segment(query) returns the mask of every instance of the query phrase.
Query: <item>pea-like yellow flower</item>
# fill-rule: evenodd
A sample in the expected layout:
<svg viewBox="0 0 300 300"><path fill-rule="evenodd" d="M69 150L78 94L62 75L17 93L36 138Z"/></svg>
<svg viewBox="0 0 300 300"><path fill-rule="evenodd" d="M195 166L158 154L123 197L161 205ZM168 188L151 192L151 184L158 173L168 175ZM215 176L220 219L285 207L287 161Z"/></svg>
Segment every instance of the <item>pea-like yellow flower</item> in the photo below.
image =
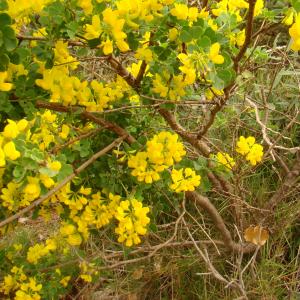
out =
<svg viewBox="0 0 300 300"><path fill-rule="evenodd" d="M140 235L145 235L147 231L146 227L150 220L147 216L149 212L149 207L144 207L141 202L135 199L129 199L131 200L121 201L119 206L117 209L116 218L119 222L119 224L115 231L119 236L118 241L122 243L123 241L127 247L131 247L134 244L138 244L141 242Z"/></svg>
<svg viewBox="0 0 300 300"><path fill-rule="evenodd" d="M4 128L4 129L3 133L2 133L5 138L12 139L16 138L20 132L17 123L15 121L8 119L8 123Z"/></svg>
<svg viewBox="0 0 300 300"><path fill-rule="evenodd" d="M186 191L194 191L196 187L200 185L201 177L200 175L196 175L195 171L190 168L187 168L183 169L178 169L180 170L173 169L171 175L173 183L170 186L171 189L178 193Z"/></svg>
<svg viewBox="0 0 300 300"><path fill-rule="evenodd" d="M18 159L21 155L21 153L20 152L16 150L15 145L13 141L9 141L11 142L6 143L3 148L4 153L6 157L12 160L14 160Z"/></svg>
<svg viewBox="0 0 300 300"><path fill-rule="evenodd" d="M241 154L254 166L259 162L262 160L263 154L263 149L262 145L255 143L255 138L251 136L250 136L246 138L242 135L237 143L236 151Z"/></svg>
<svg viewBox="0 0 300 300"><path fill-rule="evenodd" d="M104 43L104 40L101 44L101 47L103 47L103 53L106 55L108 55L112 53L113 51L113 44L112 42L108 37Z"/></svg>
<svg viewBox="0 0 300 300"><path fill-rule="evenodd" d="M92 24L87 24L85 28L85 32L84 37L89 40L95 39L99 37L102 32L101 23L100 24L100 19L99 15L94 15L92 18Z"/></svg>
<svg viewBox="0 0 300 300"><path fill-rule="evenodd" d="M211 61L215 64L223 64L224 62L224 58L223 56L219 54L220 48L220 44L216 42L217 43L212 44L210 48L210 50L208 56Z"/></svg>
<svg viewBox="0 0 300 300"><path fill-rule="evenodd" d="M217 160L217 161L220 165L224 166L228 169L230 170L234 167L235 163L234 159L227 153L222 152L218 152L216 156Z"/></svg>
<svg viewBox="0 0 300 300"><path fill-rule="evenodd" d="M7 71L3 72L0 72L0 91L2 91L6 92L11 90L13 86L13 84L11 83L6 82L8 77L8 75Z"/></svg>
<svg viewBox="0 0 300 300"><path fill-rule="evenodd" d="M292 42L291 49L295 51L299 51L300 49L300 13L298 13L296 17L295 21L291 27L290 26L289 33L292 39Z"/></svg>

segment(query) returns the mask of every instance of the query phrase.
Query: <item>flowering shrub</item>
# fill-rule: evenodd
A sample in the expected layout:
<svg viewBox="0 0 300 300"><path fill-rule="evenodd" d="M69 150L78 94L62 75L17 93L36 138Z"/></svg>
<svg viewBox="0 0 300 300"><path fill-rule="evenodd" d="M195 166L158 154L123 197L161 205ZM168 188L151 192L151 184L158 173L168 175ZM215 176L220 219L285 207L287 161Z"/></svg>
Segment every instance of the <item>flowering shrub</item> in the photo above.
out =
<svg viewBox="0 0 300 300"><path fill-rule="evenodd" d="M20 216L33 221L37 219L47 224L56 219L55 226L42 238L36 236L30 241L6 241L0 256L1 274L0 296L15 299L56 299L70 292L73 286L97 281L105 267L105 257L90 255L89 242L99 246L99 234L106 234L105 247L126 252L136 245L151 241L150 237L160 206L166 207L170 205L160 203L162 197L181 199L200 193L212 193L212 186L230 194L225 181L239 173L241 165L250 170L264 161L265 146L271 147L264 135L247 132L247 139L240 132L238 140L232 136L235 151L230 152L229 145L221 144L222 149L214 148L207 134L217 115L229 101L244 74L245 67L239 64L244 59L251 60L253 23L264 24L280 17L285 25L290 26L291 50L300 50L299 5L294 5L285 12L268 10L263 0L251 1L221 0L197 6L197 2L176 0L66 0L4 0L0 4L0 215L2 240L12 235L20 228ZM188 120L194 109L198 111L196 118L203 117L201 124ZM200 111L201 105L212 109ZM182 126L177 119L182 117ZM69 267L72 260L77 262Z"/></svg>

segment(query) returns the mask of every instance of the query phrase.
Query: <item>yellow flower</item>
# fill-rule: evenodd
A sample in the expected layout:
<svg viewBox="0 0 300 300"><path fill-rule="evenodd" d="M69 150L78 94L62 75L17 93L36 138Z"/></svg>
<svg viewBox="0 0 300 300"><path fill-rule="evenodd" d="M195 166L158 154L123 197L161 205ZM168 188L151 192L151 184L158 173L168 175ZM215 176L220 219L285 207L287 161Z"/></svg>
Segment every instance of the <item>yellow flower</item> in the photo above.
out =
<svg viewBox="0 0 300 300"><path fill-rule="evenodd" d="M103 48L103 53L106 55L108 55L112 53L113 51L113 44L112 42L108 37L105 42L103 41L101 45Z"/></svg>
<svg viewBox="0 0 300 300"><path fill-rule="evenodd" d="M92 280L92 276L88 274L81 274L80 277L81 278L86 282L91 282Z"/></svg>
<svg viewBox="0 0 300 300"><path fill-rule="evenodd" d="M20 152L16 150L14 142L10 141L11 142L6 143L3 148L3 149L5 156L12 160L14 160L18 159L21 155L21 153Z"/></svg>
<svg viewBox="0 0 300 300"><path fill-rule="evenodd" d="M135 56L137 59L144 60L148 63L152 61L153 59L152 51L148 48L142 47L144 48L141 48L137 49Z"/></svg>
<svg viewBox="0 0 300 300"><path fill-rule="evenodd" d="M244 136L240 136L239 141L237 143L236 152L240 153L240 154L244 155L248 154L251 148L254 144L255 142L255 138L251 136L250 136L246 138Z"/></svg>
<svg viewBox="0 0 300 300"><path fill-rule="evenodd" d="M3 136L6 138L12 139L16 137L19 133L19 129L17 123L15 121L8 119L8 125L6 125L3 132Z"/></svg>
<svg viewBox="0 0 300 300"><path fill-rule="evenodd" d="M67 241L70 245L74 246L78 246L82 243L82 239L80 234L78 233L74 234L72 234L67 237Z"/></svg>
<svg viewBox="0 0 300 300"><path fill-rule="evenodd" d="M291 49L295 51L299 51L300 49L300 13L298 13L296 17L295 23L290 27L289 32L290 35L292 39L292 42Z"/></svg>
<svg viewBox="0 0 300 300"><path fill-rule="evenodd" d="M282 23L288 26L292 25L292 24L294 20L295 13L293 8L289 8L287 12L286 13L285 17L283 18Z"/></svg>
<svg viewBox="0 0 300 300"><path fill-rule="evenodd" d="M22 132L23 131L25 131L28 126L29 122L25 119L21 119L21 120L17 122L17 124L18 130Z"/></svg>
<svg viewBox="0 0 300 300"><path fill-rule="evenodd" d="M236 151L244 156L249 161L251 165L255 166L256 164L262 160L263 154L263 147L259 144L255 143L255 138L251 136L250 136L246 138L244 136L240 136L239 140L237 143Z"/></svg>
<svg viewBox="0 0 300 300"><path fill-rule="evenodd" d="M47 175L43 174L40 174L40 179L43 184L46 188L50 188L51 187L55 184L54 180Z"/></svg>
<svg viewBox="0 0 300 300"><path fill-rule="evenodd" d="M234 160L229 154L222 152L218 152L216 156L217 160L220 165L222 165L231 170L235 164Z"/></svg>
<svg viewBox="0 0 300 300"><path fill-rule="evenodd" d="M187 6L188 5L182 4L178 4L176 3L174 8L172 8L170 12L173 16L177 17L177 19L182 20L186 20L188 18L189 10Z"/></svg>
<svg viewBox="0 0 300 300"><path fill-rule="evenodd" d="M129 199L131 200L121 201L119 207L117 208L117 212L115 216L119 222L118 226L114 231L119 235L118 240L121 243L125 242L126 247L130 247L134 244L139 244L141 241L139 235L145 235L147 231L146 227L150 220L147 216L149 212L149 207L143 207L142 203L135 199Z"/></svg>
<svg viewBox="0 0 300 300"><path fill-rule="evenodd" d="M41 190L39 183L39 178L36 178L28 176L27 179L28 183L25 187L23 191L25 195L24 196L26 199L27 197L29 201L31 201L39 197Z"/></svg>
<svg viewBox="0 0 300 300"><path fill-rule="evenodd" d="M6 72L0 72L0 91L4 91L6 92L11 90L13 86L11 83L7 83L6 81L8 76L8 73Z"/></svg>
<svg viewBox="0 0 300 300"><path fill-rule="evenodd" d="M223 64L224 62L224 58L223 56L219 54L220 48L220 44L216 42L217 43L212 44L210 48L209 55L208 55L210 60L214 63L217 64Z"/></svg>
<svg viewBox="0 0 300 300"><path fill-rule="evenodd" d="M60 282L64 287L68 287L67 286L71 278L71 276L66 276L64 277L60 280Z"/></svg>
<svg viewBox="0 0 300 300"><path fill-rule="evenodd" d="M60 137L64 139L66 139L68 136L70 131L70 127L67 125L63 124L62 127L62 129L60 133L59 134Z"/></svg>
<svg viewBox="0 0 300 300"><path fill-rule="evenodd" d="M58 171L60 170L62 165L61 164L59 161L54 161L50 163L49 164L49 168L54 171Z"/></svg>
<svg viewBox="0 0 300 300"><path fill-rule="evenodd" d="M184 169L178 169L180 170L173 169L171 175L173 183L169 187L177 193L179 193L185 191L194 191L196 187L200 185L200 181L201 179L200 175L196 175L195 171L190 168L186 168Z"/></svg>
<svg viewBox="0 0 300 300"><path fill-rule="evenodd" d="M126 51L130 50L129 45L122 39L117 39L116 42L117 47L118 47L121 52L126 52Z"/></svg>
<svg viewBox="0 0 300 300"><path fill-rule="evenodd" d="M91 14L93 10L93 6L91 0L77 0L77 2L78 6L82 8L87 15Z"/></svg>
<svg viewBox="0 0 300 300"><path fill-rule="evenodd" d="M178 31L177 28L173 27L175 28L171 28L169 31L168 36L170 41L174 41L176 40L178 35Z"/></svg>
<svg viewBox="0 0 300 300"><path fill-rule="evenodd" d="M91 40L99 37L102 31L100 21L99 15L94 15L92 18L92 24L87 24L85 28L85 32L86 32L84 36L86 39Z"/></svg>

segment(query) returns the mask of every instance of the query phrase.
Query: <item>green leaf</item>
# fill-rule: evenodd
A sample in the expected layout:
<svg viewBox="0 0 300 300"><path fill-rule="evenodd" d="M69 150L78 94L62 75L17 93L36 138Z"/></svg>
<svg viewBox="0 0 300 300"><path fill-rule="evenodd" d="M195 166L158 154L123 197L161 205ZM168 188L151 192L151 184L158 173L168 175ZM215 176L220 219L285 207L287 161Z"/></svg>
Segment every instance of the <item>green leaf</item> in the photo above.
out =
<svg viewBox="0 0 300 300"><path fill-rule="evenodd" d="M6 51L11 51L15 49L17 46L17 39L4 39L5 47L8 50Z"/></svg>
<svg viewBox="0 0 300 300"><path fill-rule="evenodd" d="M97 46L101 44L101 42L100 38L95 38L97 39L88 40L88 46L91 48L96 48Z"/></svg>
<svg viewBox="0 0 300 300"><path fill-rule="evenodd" d="M2 29L1 30L3 34L3 38L6 39L14 39L15 37L15 33L13 29L9 26L4 26L0 28Z"/></svg>
<svg viewBox="0 0 300 300"><path fill-rule="evenodd" d="M198 40L197 45L202 48L207 48L211 46L211 41L209 37L207 36L203 36L202 38Z"/></svg>
<svg viewBox="0 0 300 300"><path fill-rule="evenodd" d="M3 10L7 10L8 8L8 6L6 0L2 0L1 2L0 0L0 11Z"/></svg>
<svg viewBox="0 0 300 300"><path fill-rule="evenodd" d="M11 27L7 26L3 26L5 27L1 28L2 34L3 35L2 40L3 38L4 45L8 52L16 48L17 46L17 40L15 37L15 33L14 31Z"/></svg>
<svg viewBox="0 0 300 300"><path fill-rule="evenodd" d="M300 12L300 0L291 0L291 4L296 11L299 12Z"/></svg>
<svg viewBox="0 0 300 300"><path fill-rule="evenodd" d="M4 54L0 55L0 71L2 72L6 70L7 70L8 65L10 61L10 60L7 54Z"/></svg>
<svg viewBox="0 0 300 300"><path fill-rule="evenodd" d="M232 79L232 74L229 70L223 69L217 72L218 77L224 81L225 86L226 86L231 82L233 78Z"/></svg>
<svg viewBox="0 0 300 300"><path fill-rule="evenodd" d="M13 53L9 55L10 59L11 62L16 65L20 64L20 57L18 53L16 52Z"/></svg>
<svg viewBox="0 0 300 300"><path fill-rule="evenodd" d="M136 39L134 34L132 33L134 32L129 32L127 36L127 38L130 49L134 51L137 50L137 49L139 45L139 41Z"/></svg>
<svg viewBox="0 0 300 300"><path fill-rule="evenodd" d="M179 38L182 42L187 43L191 41L192 41L193 37L190 32L189 32L185 30L183 30L180 34Z"/></svg>
<svg viewBox="0 0 300 300"><path fill-rule="evenodd" d="M9 15L5 13L1 13L0 16L0 28L2 28L2 27L7 25L11 25L12 21L10 16Z"/></svg>
<svg viewBox="0 0 300 300"><path fill-rule="evenodd" d="M190 33L191 34L193 39L197 39L198 40L201 36L203 32L203 27L197 26L195 26L191 28Z"/></svg>
<svg viewBox="0 0 300 300"><path fill-rule="evenodd" d="M26 169L22 166L21 165L17 165L14 169L13 171L13 175L14 177L17 181L21 179L24 175L26 173Z"/></svg>
<svg viewBox="0 0 300 300"><path fill-rule="evenodd" d="M53 177L57 175L59 173L56 171L46 167L43 167L39 169L39 173L45 175L50 176L48 177Z"/></svg>
<svg viewBox="0 0 300 300"><path fill-rule="evenodd" d="M67 164L64 164L60 170L59 174L57 176L57 181L61 181L73 173L73 169L71 165Z"/></svg>
<svg viewBox="0 0 300 300"><path fill-rule="evenodd" d="M30 54L30 51L28 49L24 48L18 48L17 50L16 48L16 53L20 56L20 60L22 61L27 58Z"/></svg>

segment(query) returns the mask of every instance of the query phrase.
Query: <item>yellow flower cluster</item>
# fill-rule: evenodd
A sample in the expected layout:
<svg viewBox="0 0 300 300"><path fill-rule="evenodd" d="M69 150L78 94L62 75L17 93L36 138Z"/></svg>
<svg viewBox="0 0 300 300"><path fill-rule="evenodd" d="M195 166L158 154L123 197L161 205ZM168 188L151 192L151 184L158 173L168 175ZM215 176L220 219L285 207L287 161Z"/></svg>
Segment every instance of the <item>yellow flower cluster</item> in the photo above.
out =
<svg viewBox="0 0 300 300"><path fill-rule="evenodd" d="M139 24L134 21L136 20L140 20L145 22L149 22L153 20L155 16L161 16L160 12L165 7L163 6L172 4L175 0L148 0L150 1L140 0L133 1L129 0L120 0L116 2L117 9L119 16L125 19L126 23L130 28L137 29L139 28Z"/></svg>
<svg viewBox="0 0 300 300"><path fill-rule="evenodd" d="M177 193L188 191L194 191L196 187L200 185L201 177L200 175L196 175L195 171L190 168L186 168L184 169L182 168L178 170L174 169L173 169L171 173L172 181L174 182L169 187Z"/></svg>
<svg viewBox="0 0 300 300"><path fill-rule="evenodd" d="M7 12L15 22L14 26L17 31L23 26L30 22L30 16L34 15L35 14L39 14L45 6L47 4L53 0L25 0L27 1L19 0L6 0L8 7Z"/></svg>
<svg viewBox="0 0 300 300"><path fill-rule="evenodd" d="M125 92L127 92L131 90L126 82L118 75L116 80L112 82L104 84L94 80L90 84L86 81L81 81L77 76L69 76L66 67L63 68L59 67L54 67L51 69L44 69L42 72L43 78L35 80L37 85L45 90L50 91L50 102L60 102L67 106L72 105L80 105L85 107L89 111L103 111L103 109L108 107L109 104L123 98ZM77 67L76 63L72 63L71 65ZM69 60L71 58L61 58Z"/></svg>
<svg viewBox="0 0 300 300"><path fill-rule="evenodd" d="M119 222L118 226L115 231L119 236L118 241L122 243L124 242L127 247L130 247L134 244L139 244L141 241L139 235L145 235L147 231L146 227L150 220L147 216L149 211L149 207L143 207L142 203L135 199L128 199L130 200L121 201L116 213L116 218Z"/></svg>
<svg viewBox="0 0 300 300"><path fill-rule="evenodd" d="M230 170L235 166L235 162L233 158L227 153L222 152L218 152L216 156L217 161L219 165L224 166L228 169Z"/></svg>
<svg viewBox="0 0 300 300"><path fill-rule="evenodd" d="M92 18L92 24L87 24L85 28L85 33L84 37L89 40L99 38L101 34L105 33L106 37L106 41L102 41L101 47L103 47L103 51L105 55L111 54L113 51L113 44L110 38L112 36L116 45L120 51L125 52L129 50L129 46L125 40L127 36L123 29L125 23L125 19L121 18L120 17L118 10L113 10L110 8L106 8L102 13L103 21L102 25L99 15L94 15Z"/></svg>
<svg viewBox="0 0 300 300"><path fill-rule="evenodd" d="M27 134L27 141L30 141L38 145L40 150L44 150L48 149L51 145L55 144L59 144L65 140L70 134L70 129L68 125L64 124L59 128L58 123L57 114L53 113L47 109L44 113L37 113L37 117L41 119L41 123L40 127L35 129L33 133L29 132ZM33 119L32 124L36 123Z"/></svg>
<svg viewBox="0 0 300 300"><path fill-rule="evenodd" d="M3 282L0 286L0 291L5 295L9 295L12 291L16 291L14 299L17 300L40 300L41 298L39 293L42 288L42 284L38 284L34 277L27 277L24 272L22 267L14 266L11 270L11 274L5 276Z"/></svg>
<svg viewBox="0 0 300 300"><path fill-rule="evenodd" d="M68 216L73 223L67 223L63 224L60 230L61 235L70 245L75 246L80 245L83 240L87 240L90 234L89 230L93 228L99 229L108 224L114 217L121 198L120 196L109 193L104 195L99 192L92 194L90 188L81 187L78 192L72 192L70 188L70 184L67 184L64 188L57 192L55 196L51 198L52 203L60 202L57 205L57 211L59 214L64 212L64 208L59 206L63 204L67 206L69 210L69 214Z"/></svg>
<svg viewBox="0 0 300 300"><path fill-rule="evenodd" d="M243 0L222 0L217 3L215 8L211 10L213 11L212 12L215 16L219 16L223 13L228 13L232 14L236 16L238 22L240 22L243 20L241 16L241 11L242 9L246 9L249 7L249 3L247 1ZM257 0L255 6L254 12L254 16L257 16L261 14L264 6L264 0Z"/></svg>
<svg viewBox="0 0 300 300"><path fill-rule="evenodd" d="M80 267L81 273L79 277L84 280L84 281L89 283L90 282L92 281L93 275L98 275L99 272L94 268L94 264L92 263L87 263L84 261L80 263Z"/></svg>
<svg viewBox="0 0 300 300"><path fill-rule="evenodd" d="M160 179L159 173L171 166L175 163L181 161L186 152L182 143L178 140L178 136L179 135L164 131L156 135L150 140L147 143L147 147L145 152L139 152L135 155L131 156L128 161L128 166L134 170L131 173L132 175L137 177L138 181L144 181L147 183L151 183Z"/></svg>
<svg viewBox="0 0 300 300"><path fill-rule="evenodd" d="M47 239L45 243L38 243L31 247L29 247L27 254L27 261L33 264L37 264L39 259L40 260L43 257L48 255L50 252L51 251L56 250L57 246L55 240L53 239Z"/></svg>
<svg viewBox="0 0 300 300"><path fill-rule="evenodd" d="M24 119L22 119L17 122L8 119L8 123L4 128L3 132L1 133L0 134L0 167L4 167L6 164L6 160L8 159L13 161L17 159L21 156L21 154L16 148L15 144L13 140L26 130L28 126L28 121Z"/></svg>
<svg viewBox="0 0 300 300"><path fill-rule="evenodd" d="M185 81L185 77L181 74L172 76L166 72L163 72L163 74L155 74L155 78L152 83L153 83L153 86L152 91L155 93L159 94L161 98L166 98L166 97L171 100L176 101L180 100L180 98L186 94L184 87L188 85L189 84Z"/></svg>
<svg viewBox="0 0 300 300"><path fill-rule="evenodd" d="M175 16L177 19L182 20L187 20L191 22L193 22L197 20L199 12L197 7L189 7L185 4L179 4L175 3L174 8L173 7L170 11L171 15Z"/></svg>
<svg viewBox="0 0 300 300"><path fill-rule="evenodd" d="M67 42L64 43L63 41L57 41L54 48L54 64L58 67L64 69L69 68L72 70L76 69L79 64L80 63L76 61L76 58L69 54L69 52L67 48Z"/></svg>
<svg viewBox="0 0 300 300"><path fill-rule="evenodd" d="M255 139L252 135L246 138L244 136L240 136L238 143L237 141L236 151L244 156L249 161L251 165L255 166L256 164L262 160L263 154L263 149L262 145L255 143Z"/></svg>
<svg viewBox="0 0 300 300"><path fill-rule="evenodd" d="M62 236L67 242L69 244L72 246L77 246L81 244L82 242L82 238L77 229L75 225L69 223L64 223L60 229L60 232Z"/></svg>

